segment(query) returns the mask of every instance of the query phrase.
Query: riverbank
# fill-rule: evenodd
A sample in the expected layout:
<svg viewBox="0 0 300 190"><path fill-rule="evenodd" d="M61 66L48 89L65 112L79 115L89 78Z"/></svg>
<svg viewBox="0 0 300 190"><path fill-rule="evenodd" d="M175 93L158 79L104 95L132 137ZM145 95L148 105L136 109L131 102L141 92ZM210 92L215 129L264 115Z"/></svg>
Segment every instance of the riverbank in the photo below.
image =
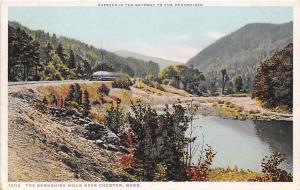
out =
<svg viewBox="0 0 300 190"><path fill-rule="evenodd" d="M65 96L67 95L70 84L33 85L9 86L9 179L12 181L29 181L33 180L46 181L88 181L111 181L111 178L119 179L134 180L134 178L126 173L121 167L116 158L121 157L124 153L115 149L113 145L105 144L90 140L75 131L79 129L85 130L83 126L80 122L86 122L83 118L79 118L77 123L71 120L67 120L57 117L59 110L54 110L54 113L42 113L33 106L37 99L41 100L46 96L53 94L58 96ZM139 100L144 103L147 103L159 111L165 107L165 104L171 104L179 100L184 104L189 103L193 100L193 105L199 106L199 112L204 115L210 115L227 118L242 120L241 114L252 116L266 113L270 114L270 117L260 118L266 120L275 114L256 105L254 100L243 97L196 97L182 91L174 93L176 90L170 86L167 92L159 94L154 93L133 87L129 90L112 88L110 83L105 83L110 90L109 95L104 97L107 101L114 103L112 98L119 98L121 101L121 106L126 113L129 110L130 102ZM247 181L262 174L259 172L231 169L221 169L216 168L211 170L210 175L210 181ZM100 106L93 103L101 96L97 93L97 89L104 83L100 82L89 82L88 84L80 83L82 90L87 90L90 96L92 106L93 120L101 123L97 113L102 110ZM256 109L261 111L258 113L249 113ZM86 165L80 162L85 159ZM77 117L73 113L70 118ZM80 170L74 169L78 166ZM48 171L46 176L44 171ZM63 172L64 176L60 176Z"/></svg>

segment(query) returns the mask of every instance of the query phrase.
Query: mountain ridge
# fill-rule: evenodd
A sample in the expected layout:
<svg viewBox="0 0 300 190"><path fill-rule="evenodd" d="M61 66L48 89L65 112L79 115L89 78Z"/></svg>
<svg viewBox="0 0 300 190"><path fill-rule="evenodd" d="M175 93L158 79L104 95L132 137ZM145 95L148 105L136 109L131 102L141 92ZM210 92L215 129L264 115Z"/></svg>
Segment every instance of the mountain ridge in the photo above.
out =
<svg viewBox="0 0 300 190"><path fill-rule="evenodd" d="M152 61L158 63L160 67L160 69L166 68L168 66L174 64L184 64L182 63L181 62L167 59L153 56L147 55L140 53L130 51L122 50L117 50L119 51L114 51L114 53L120 56L125 57L131 57L142 60L147 61Z"/></svg>
<svg viewBox="0 0 300 190"><path fill-rule="evenodd" d="M293 22L288 22L280 24L264 23L251 23L247 24L233 32L217 40L202 50L192 58L186 62L186 65L192 67L196 68L203 72L207 78L219 76L221 68L225 68L231 76L241 75L245 81L249 77L253 82L256 72L256 71L261 62L271 57L274 53L279 51L293 41Z"/></svg>

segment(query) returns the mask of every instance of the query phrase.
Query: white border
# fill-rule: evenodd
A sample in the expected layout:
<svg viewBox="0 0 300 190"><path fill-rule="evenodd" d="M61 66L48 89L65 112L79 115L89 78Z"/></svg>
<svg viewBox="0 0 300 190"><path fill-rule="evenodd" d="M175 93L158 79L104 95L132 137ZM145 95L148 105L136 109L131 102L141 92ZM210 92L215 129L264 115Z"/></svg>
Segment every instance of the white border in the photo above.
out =
<svg viewBox="0 0 300 190"><path fill-rule="evenodd" d="M81 1L67 0L57 1L46 0L42 1L32 0L24 0L22 1L5 1L1 2L1 49L0 53L1 59L0 75L1 89L1 94L0 98L1 104L1 113L0 117L1 121L1 179L0 189L8 189L7 176L7 156L8 151L7 144L7 129L8 117L7 110L8 106L7 95L8 90L7 75L7 27L8 22L7 19L8 7L11 6L97 6L98 3L197 3L202 4L205 6L293 6L294 17L293 21L294 45L294 96L294 109L293 116L294 120L293 129L294 140L293 153L294 182L286 183L269 183L247 182L140 182L141 188L106 188L109 189L154 189L158 190L167 189L213 189L226 189L230 190L239 189L247 190L260 189L283 190L285 189L300 190L300 150L298 146L300 142L299 136L300 132L300 119L299 100L300 90L299 86L300 72L300 34L300 25L299 21L300 17L300 1L296 0L259 1L255 0L241 1L229 1L225 0L213 1L194 1L183 1L179 0L175 1L171 0L165 1L156 0L152 1L124 0L110 0L97 1L91 0ZM15 188L18 189L60 189L107 189L105 188L24 188ZM101 184L116 184L116 183L106 182L98 182ZM129 184L125 182L117 183L118 184ZM77 183L67 182L69 184L79 184ZM86 182L80 184L92 184L87 182Z"/></svg>

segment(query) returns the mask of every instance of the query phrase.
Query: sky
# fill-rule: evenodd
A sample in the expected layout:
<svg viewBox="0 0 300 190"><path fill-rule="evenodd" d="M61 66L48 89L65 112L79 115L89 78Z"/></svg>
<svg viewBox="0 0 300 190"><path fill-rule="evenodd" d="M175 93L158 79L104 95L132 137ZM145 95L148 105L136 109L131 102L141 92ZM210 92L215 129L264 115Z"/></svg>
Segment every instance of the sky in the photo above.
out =
<svg viewBox="0 0 300 190"><path fill-rule="evenodd" d="M291 7L222 7L211 6L207 7L9 7L8 18L11 21L16 21L32 29L41 29L52 34L60 35L76 39L100 48L102 43L102 47L110 51L124 50L167 59L177 61L184 63L199 52L204 48L218 39L236 30L249 23L281 23L293 21L293 12Z"/></svg>

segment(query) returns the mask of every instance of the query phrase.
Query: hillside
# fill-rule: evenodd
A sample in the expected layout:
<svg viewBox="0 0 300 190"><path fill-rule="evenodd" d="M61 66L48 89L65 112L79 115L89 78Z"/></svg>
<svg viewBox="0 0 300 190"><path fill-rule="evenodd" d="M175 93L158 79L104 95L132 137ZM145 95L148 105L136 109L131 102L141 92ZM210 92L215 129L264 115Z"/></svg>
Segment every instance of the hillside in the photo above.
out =
<svg viewBox="0 0 300 190"><path fill-rule="evenodd" d="M155 74L159 72L159 67L157 63L145 61L133 58L124 58L106 50L101 50L78 40L54 34L50 34L42 30L32 30L16 22L9 21L9 66L10 80L23 80L25 70L29 72L28 80L33 80L33 77L30 77L34 71L36 66L40 76L39 79L44 80L59 80L77 78L88 78L93 72L103 68L107 69L108 68L118 72L124 73L133 76L141 77L150 74ZM23 52L27 49L36 51L36 64L31 66L32 62L30 59L28 64L20 65L17 60L24 55L33 53L31 52ZM36 49L31 47L23 48L20 45L22 40L28 40L24 43L30 46L31 42ZM102 51L104 66L99 67L99 64L102 63L101 53ZM54 76L45 77L49 73ZM29 56L29 59L35 56ZM24 69L25 66L29 67Z"/></svg>
<svg viewBox="0 0 300 190"><path fill-rule="evenodd" d="M119 51L115 51L114 53L120 56L125 57L132 57L141 60L148 61L152 61L159 64L161 70L162 69L163 69L170 65L175 64L177 65L184 64L177 61L169 60L161 58L145 55L133 52L121 50Z"/></svg>
<svg viewBox="0 0 300 190"><path fill-rule="evenodd" d="M270 108L275 108L280 109L277 111L287 111L292 112L293 104L293 44L289 44L289 45L279 52L275 53L272 57L261 64L259 68L255 79L253 92L252 97L257 99L261 101L263 106Z"/></svg>
<svg viewBox="0 0 300 190"><path fill-rule="evenodd" d="M242 75L243 80L249 79L253 81L257 69L260 63L273 55L276 51L280 50L293 41L293 22L289 23L280 24L256 23L248 24L234 32L218 40L204 49L189 60L186 64L189 66L200 69L205 75L205 76L210 78L219 77L221 68L226 68L231 78L237 75Z"/></svg>

